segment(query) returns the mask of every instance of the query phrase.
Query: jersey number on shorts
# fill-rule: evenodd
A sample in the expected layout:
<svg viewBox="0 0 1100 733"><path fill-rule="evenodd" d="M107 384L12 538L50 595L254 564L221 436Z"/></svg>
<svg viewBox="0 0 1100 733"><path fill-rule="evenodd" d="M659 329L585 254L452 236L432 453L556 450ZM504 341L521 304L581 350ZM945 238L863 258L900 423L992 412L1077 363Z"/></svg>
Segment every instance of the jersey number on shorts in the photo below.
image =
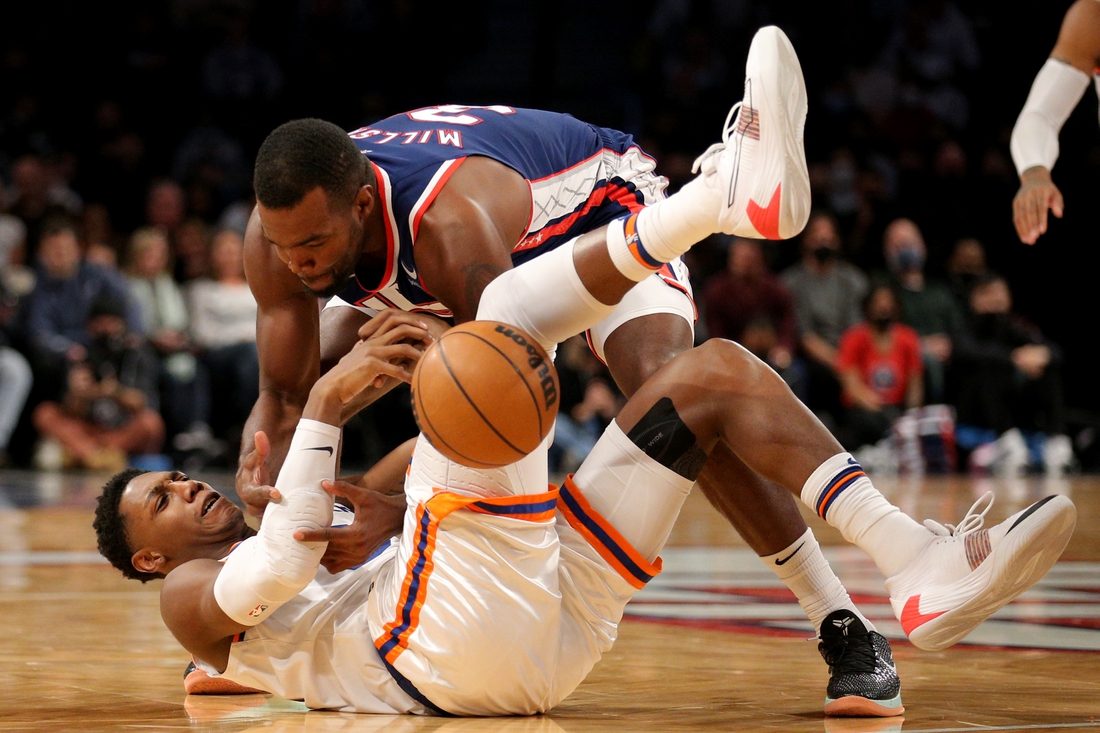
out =
<svg viewBox="0 0 1100 733"><path fill-rule="evenodd" d="M486 110L503 115L515 114L515 109L503 105L480 106L446 105L424 108L406 113L410 119L421 122L441 123L468 126L479 124L484 120L482 118L471 114L466 114L471 110Z"/></svg>

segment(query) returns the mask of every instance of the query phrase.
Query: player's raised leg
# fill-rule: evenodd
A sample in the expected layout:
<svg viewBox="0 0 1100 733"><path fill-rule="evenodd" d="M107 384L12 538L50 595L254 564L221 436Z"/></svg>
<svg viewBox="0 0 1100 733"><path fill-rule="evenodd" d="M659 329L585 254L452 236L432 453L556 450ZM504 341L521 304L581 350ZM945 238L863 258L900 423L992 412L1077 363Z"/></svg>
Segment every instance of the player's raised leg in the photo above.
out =
<svg viewBox="0 0 1100 733"><path fill-rule="evenodd" d="M657 557L670 533L685 496L715 448L724 447L722 411L737 409L737 400L722 398L723 384L701 389L697 377L720 368L725 347L714 342L675 357L634 395L576 473L562 489L562 511L566 521L596 549L627 583L640 588L659 567ZM888 642L851 609L850 600L822 556L812 533L807 530L782 560L795 587L814 584L827 588L829 578L849 603L833 608L828 594L798 598L820 632L820 649L833 671L826 703L827 715L891 716L903 713L899 683ZM592 559L572 537L563 536L563 562L591 563ZM608 582L608 604L623 594L622 582ZM600 622L593 618L590 623L597 635Z"/></svg>
<svg viewBox="0 0 1100 733"><path fill-rule="evenodd" d="M723 440L750 468L799 496L814 512L870 555L887 579L892 605L911 641L920 648L938 650L955 643L996 610L1030 587L1048 571L1066 546L1075 524L1076 511L1070 499L1060 496L1047 497L992 528L982 529L985 511L980 501L957 527L927 521L924 527L893 506L877 491L856 460L843 450L805 407L775 417L774 399L788 388L774 372L739 358L740 347L730 342L712 341L699 348L712 352L712 358L700 367L680 371L678 378L710 395L700 402L714 401L727 406L720 413Z"/></svg>
<svg viewBox="0 0 1100 733"><path fill-rule="evenodd" d="M696 481L708 500L725 516L767 567L791 590L817 633L828 642L822 648L830 662L830 672L827 714L882 714L879 703L864 702L879 698L893 698L896 693L884 688L884 677L866 673L877 662L888 676L893 674L889 667L889 642L875 633L876 627L863 616L825 559L812 530L808 528L791 493L755 473L722 442L716 443ZM605 359L618 386L631 398L664 364L693 347L693 310L687 294L652 276L627 294L612 316L588 332L594 350ZM829 637L836 620L843 624L853 616L868 633L862 636ZM777 416L785 413L794 395L776 403ZM756 360L749 352L743 352L743 358ZM876 658L875 643L881 647ZM892 713L901 707L885 709Z"/></svg>
<svg viewBox="0 0 1100 733"><path fill-rule="evenodd" d="M744 99L733 107L723 129L722 139L696 160L699 176L678 192L604 228L589 233L496 278L483 293L477 318L510 322L531 334L547 348L600 322L628 290L711 234L722 231L752 237L789 238L801 231L809 215L810 192L803 142L806 102L805 86L798 60L787 37L776 27L760 29L750 48Z"/></svg>

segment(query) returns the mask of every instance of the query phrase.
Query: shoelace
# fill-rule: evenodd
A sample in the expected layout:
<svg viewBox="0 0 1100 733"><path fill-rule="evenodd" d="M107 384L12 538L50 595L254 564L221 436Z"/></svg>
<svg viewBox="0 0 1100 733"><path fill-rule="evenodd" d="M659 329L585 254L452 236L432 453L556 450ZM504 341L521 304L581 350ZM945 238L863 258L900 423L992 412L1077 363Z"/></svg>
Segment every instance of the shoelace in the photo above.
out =
<svg viewBox="0 0 1100 733"><path fill-rule="evenodd" d="M695 159L691 171L693 174L698 173L706 160L716 153L724 149L728 143L729 138L737 126L737 116L741 109L743 102L738 102L730 110L723 126L722 141L711 145L700 156ZM709 175L712 171L709 167L705 172Z"/></svg>
<svg viewBox="0 0 1100 733"><path fill-rule="evenodd" d="M984 525L985 517L993 504L995 494L991 491L986 493L973 504L962 521L958 525L946 524L941 524L931 519L924 520L924 526L935 534L942 536L958 536L979 530ZM984 508L978 509L985 502Z"/></svg>
<svg viewBox="0 0 1100 733"><path fill-rule="evenodd" d="M827 664L838 673L871 673L875 672L876 656L870 634L866 634L855 637L838 637L830 641L820 640L819 650Z"/></svg>

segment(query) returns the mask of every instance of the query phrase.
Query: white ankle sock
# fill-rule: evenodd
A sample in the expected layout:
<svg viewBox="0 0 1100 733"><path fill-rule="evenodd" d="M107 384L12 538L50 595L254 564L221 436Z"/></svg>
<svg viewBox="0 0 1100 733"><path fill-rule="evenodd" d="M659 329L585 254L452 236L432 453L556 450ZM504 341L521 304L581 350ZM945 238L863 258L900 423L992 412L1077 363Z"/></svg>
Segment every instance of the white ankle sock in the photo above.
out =
<svg viewBox="0 0 1100 733"><path fill-rule="evenodd" d="M820 547L812 531L809 529L789 546L774 554L760 558L795 595L799 603L817 631L825 618L834 611L844 609L852 611L864 624L868 631L875 630L875 626L861 614L852 601L848 593L822 555Z"/></svg>
<svg viewBox="0 0 1100 733"><path fill-rule="evenodd" d="M623 275L631 280L640 281L668 262L685 253L694 245L717 230L716 217L719 205L714 197L721 195L707 188L701 179L694 179L668 198L648 206L639 213L612 223L608 229L608 249L612 260Z"/></svg>
<svg viewBox="0 0 1100 733"><path fill-rule="evenodd" d="M850 453L841 453L825 461L807 480L801 492L801 498L817 515L839 530L844 538L864 550L874 561L882 573L888 578L900 571L933 538L933 534L886 500L874 487Z"/></svg>

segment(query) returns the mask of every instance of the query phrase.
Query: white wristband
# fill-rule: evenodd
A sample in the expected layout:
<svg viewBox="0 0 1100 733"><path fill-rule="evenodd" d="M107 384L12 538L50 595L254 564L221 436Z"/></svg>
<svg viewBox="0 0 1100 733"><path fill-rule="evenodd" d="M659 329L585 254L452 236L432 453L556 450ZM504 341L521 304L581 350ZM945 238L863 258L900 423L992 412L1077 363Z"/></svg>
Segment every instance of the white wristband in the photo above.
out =
<svg viewBox="0 0 1100 733"><path fill-rule="evenodd" d="M1065 122L1082 97L1088 85L1089 75L1069 64L1049 58L1036 76L1027 99L1012 132L1010 147L1013 160L1019 175L1036 165L1051 170L1057 160L1059 152L1058 135Z"/></svg>

